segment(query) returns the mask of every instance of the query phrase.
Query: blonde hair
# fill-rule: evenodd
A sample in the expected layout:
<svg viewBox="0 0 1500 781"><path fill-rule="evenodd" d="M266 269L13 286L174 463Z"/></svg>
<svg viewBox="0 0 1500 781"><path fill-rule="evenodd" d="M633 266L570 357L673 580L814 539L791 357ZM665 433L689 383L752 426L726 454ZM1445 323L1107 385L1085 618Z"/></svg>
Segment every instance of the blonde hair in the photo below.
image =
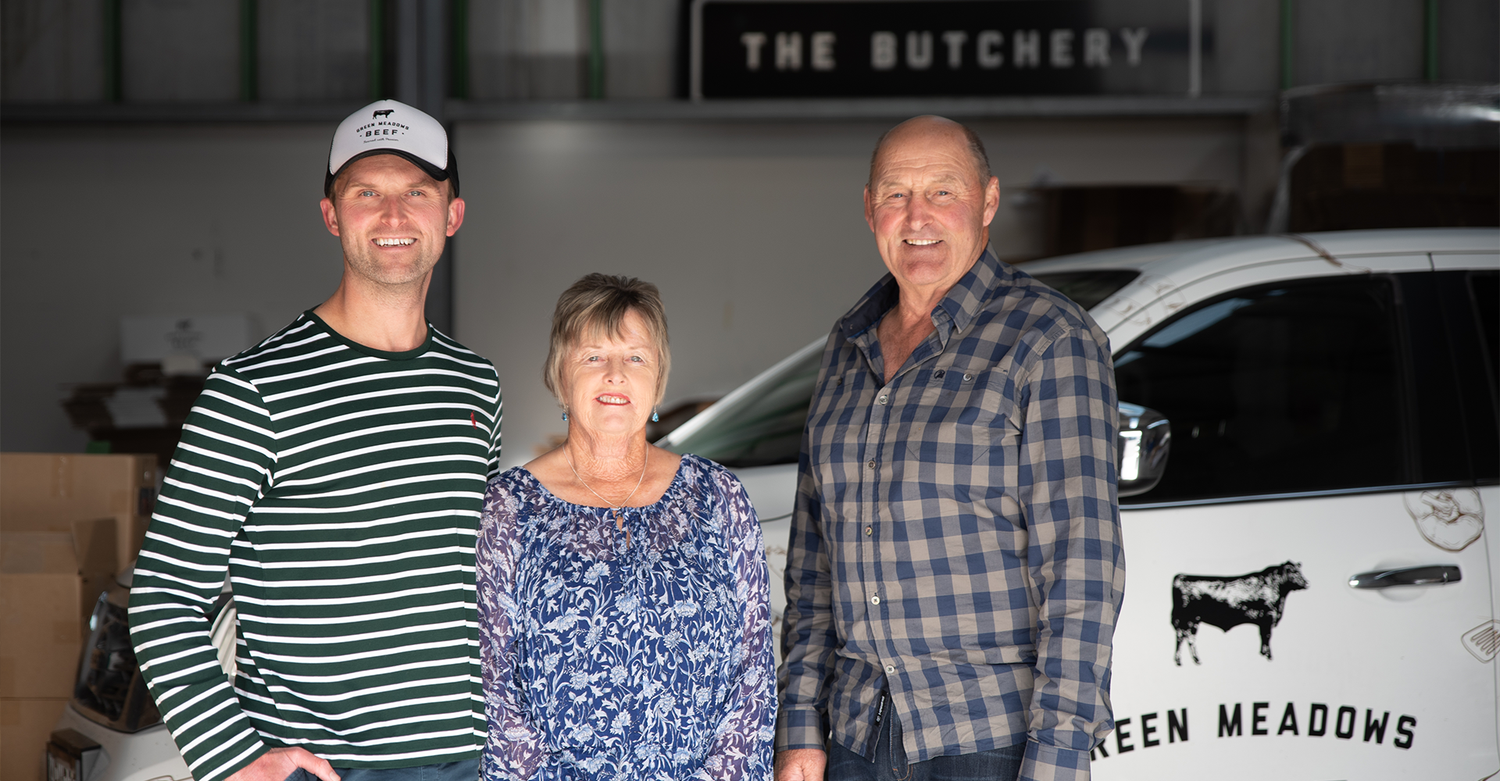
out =
<svg viewBox="0 0 1500 781"><path fill-rule="evenodd" d="M658 371L653 404L659 404L663 397L671 364L666 316L658 288L654 285L636 278L592 273L581 278L563 292L558 301L553 315L548 353L544 369L544 382L548 390L562 403L562 367L569 349L586 336L602 334L617 338L621 336L624 318L632 310L641 316L658 357Z"/></svg>

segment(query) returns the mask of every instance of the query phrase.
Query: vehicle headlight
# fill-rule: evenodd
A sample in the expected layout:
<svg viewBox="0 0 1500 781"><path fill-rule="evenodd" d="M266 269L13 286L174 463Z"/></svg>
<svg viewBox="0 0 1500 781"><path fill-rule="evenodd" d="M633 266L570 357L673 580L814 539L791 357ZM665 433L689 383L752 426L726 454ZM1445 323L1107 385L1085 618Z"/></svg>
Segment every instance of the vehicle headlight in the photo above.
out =
<svg viewBox="0 0 1500 781"><path fill-rule="evenodd" d="M75 708L91 720L121 731L133 732L161 723L160 714L139 671L130 637L128 613L128 590L117 586L101 595L89 620L90 633L82 650L73 696Z"/></svg>

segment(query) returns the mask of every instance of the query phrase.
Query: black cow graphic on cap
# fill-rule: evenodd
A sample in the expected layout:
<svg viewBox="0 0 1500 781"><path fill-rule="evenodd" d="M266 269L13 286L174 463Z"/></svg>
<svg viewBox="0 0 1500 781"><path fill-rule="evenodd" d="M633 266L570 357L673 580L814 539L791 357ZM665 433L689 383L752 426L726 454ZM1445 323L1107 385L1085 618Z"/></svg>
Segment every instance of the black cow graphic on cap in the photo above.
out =
<svg viewBox="0 0 1500 781"><path fill-rule="evenodd" d="M391 154L404 158L418 167L435 181L449 183L451 196L459 197L459 185L455 158L449 144L446 130L440 122L420 110L395 100L385 99L368 104L346 118L336 130L330 147L328 165L325 174L324 195L331 198L333 184L343 169L355 161L372 155ZM401 119L384 122L362 119L367 110L375 120L392 117L398 109L401 113Z"/></svg>

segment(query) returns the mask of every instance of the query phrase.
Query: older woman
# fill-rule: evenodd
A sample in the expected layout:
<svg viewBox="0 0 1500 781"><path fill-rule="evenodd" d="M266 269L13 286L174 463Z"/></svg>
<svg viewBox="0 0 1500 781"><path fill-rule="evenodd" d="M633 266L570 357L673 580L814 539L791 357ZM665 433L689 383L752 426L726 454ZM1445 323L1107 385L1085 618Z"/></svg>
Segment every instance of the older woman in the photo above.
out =
<svg viewBox="0 0 1500 781"><path fill-rule="evenodd" d="M680 456L648 444L644 430L663 394L670 364L665 317L656 286L633 279L591 273L563 292L554 315L544 381L562 405L569 432L564 445L491 481L486 497L477 552L481 652L489 732L481 768L486 779L770 779L775 702L767 573L758 521L741 483L723 467L694 455Z"/></svg>

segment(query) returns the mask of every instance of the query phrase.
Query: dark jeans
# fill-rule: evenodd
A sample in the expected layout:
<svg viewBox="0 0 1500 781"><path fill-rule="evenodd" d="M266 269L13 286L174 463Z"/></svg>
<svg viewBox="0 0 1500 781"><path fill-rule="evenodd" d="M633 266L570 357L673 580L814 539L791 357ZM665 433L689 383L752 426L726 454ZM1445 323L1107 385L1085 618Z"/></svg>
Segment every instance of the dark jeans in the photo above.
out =
<svg viewBox="0 0 1500 781"><path fill-rule="evenodd" d="M939 756L924 762L908 764L902 742L902 732L898 717L887 707L885 720L880 724L874 763L834 742L829 754L826 781L1014 781L1019 775L1025 751L1025 743L990 751L953 756Z"/></svg>
<svg viewBox="0 0 1500 781"><path fill-rule="evenodd" d="M343 781L477 781L479 774L478 758L447 763L398 768L333 768ZM317 776L299 769L287 777L286 781L319 781Z"/></svg>

